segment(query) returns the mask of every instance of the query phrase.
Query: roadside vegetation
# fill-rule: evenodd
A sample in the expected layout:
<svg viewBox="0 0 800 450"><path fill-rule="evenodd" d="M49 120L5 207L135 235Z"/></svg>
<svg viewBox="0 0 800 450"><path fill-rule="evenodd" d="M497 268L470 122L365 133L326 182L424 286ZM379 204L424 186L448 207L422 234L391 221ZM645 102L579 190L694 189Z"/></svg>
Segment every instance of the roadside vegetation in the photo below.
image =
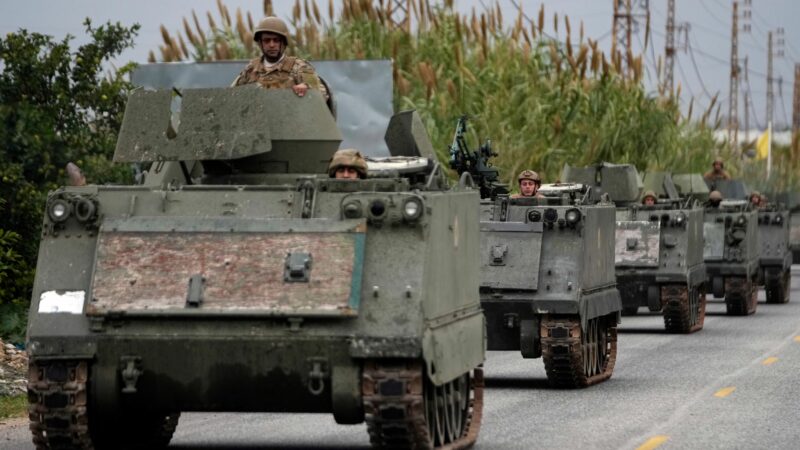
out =
<svg viewBox="0 0 800 450"><path fill-rule="evenodd" d="M0 419L25 416L27 412L28 402L26 395L16 395L14 396L0 396Z"/></svg>

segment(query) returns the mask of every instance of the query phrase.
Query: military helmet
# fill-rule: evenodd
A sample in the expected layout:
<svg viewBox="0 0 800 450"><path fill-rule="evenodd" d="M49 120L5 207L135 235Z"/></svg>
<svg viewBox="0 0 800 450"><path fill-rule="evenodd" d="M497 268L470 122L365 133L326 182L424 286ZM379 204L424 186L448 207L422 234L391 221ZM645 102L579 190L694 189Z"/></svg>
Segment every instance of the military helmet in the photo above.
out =
<svg viewBox="0 0 800 450"><path fill-rule="evenodd" d="M642 198L643 202L646 198L650 197L654 199L655 200L657 200L657 197L654 191L650 190L649 190L645 192Z"/></svg>
<svg viewBox="0 0 800 450"><path fill-rule="evenodd" d="M520 182L524 179L528 179L538 183L541 184L541 179L537 172L535 172L531 170L524 170L519 174L518 178L518 182Z"/></svg>
<svg viewBox="0 0 800 450"><path fill-rule="evenodd" d="M333 155L328 170L329 177L334 177L337 170L342 167L350 167L354 169L358 172L360 178L366 178L367 172L367 165L366 161L360 152L355 149L340 149Z"/></svg>
<svg viewBox="0 0 800 450"><path fill-rule="evenodd" d="M758 191L752 191L750 195L750 199L751 198L754 196L758 196L760 199L761 195Z"/></svg>
<svg viewBox="0 0 800 450"><path fill-rule="evenodd" d="M724 198L723 197L720 191L716 190L709 192L709 200L720 201Z"/></svg>
<svg viewBox="0 0 800 450"><path fill-rule="evenodd" d="M285 22L281 19L275 16L267 16L261 20L253 31L254 33L254 41L259 42L260 40L260 33L265 32L273 33L282 36L288 45L289 37L289 30Z"/></svg>

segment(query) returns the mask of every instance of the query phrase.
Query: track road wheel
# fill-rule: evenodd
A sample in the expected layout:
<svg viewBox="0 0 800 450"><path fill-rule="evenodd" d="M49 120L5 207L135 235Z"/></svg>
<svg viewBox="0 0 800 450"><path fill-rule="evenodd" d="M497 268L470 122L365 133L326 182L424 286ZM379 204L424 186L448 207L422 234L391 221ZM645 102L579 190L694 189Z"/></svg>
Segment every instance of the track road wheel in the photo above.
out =
<svg viewBox="0 0 800 450"><path fill-rule="evenodd" d="M790 270L786 270L781 277L777 280L767 284L765 287L766 295L766 302L772 304L782 304L787 303L790 299L790 293L791 275Z"/></svg>
<svg viewBox="0 0 800 450"><path fill-rule="evenodd" d="M670 285L661 287L661 296L663 307L663 315L666 330L671 333L691 333L702 329L704 322L706 305L705 292L702 286L695 287L690 290L687 286L681 285Z"/></svg>
<svg viewBox="0 0 800 450"><path fill-rule="evenodd" d="M726 310L728 315L749 315L755 313L758 305L757 298L757 285L752 279L744 277L729 277L725 279L725 296Z"/></svg>
<svg viewBox="0 0 800 450"><path fill-rule="evenodd" d="M576 388L589 386L604 381L611 377L616 360L617 340L616 315L612 315L593 318L588 321L585 331L581 327L580 317L576 315L560 316L544 316L540 328L543 358L547 375L551 386L561 388Z"/></svg>
<svg viewBox="0 0 800 450"><path fill-rule="evenodd" d="M481 366L440 386L435 386L429 379L422 363L418 361L390 360L366 361L363 372L362 391L366 421L371 443L374 447L396 449L459 449L471 447L476 441L482 417L483 397L483 374Z"/></svg>

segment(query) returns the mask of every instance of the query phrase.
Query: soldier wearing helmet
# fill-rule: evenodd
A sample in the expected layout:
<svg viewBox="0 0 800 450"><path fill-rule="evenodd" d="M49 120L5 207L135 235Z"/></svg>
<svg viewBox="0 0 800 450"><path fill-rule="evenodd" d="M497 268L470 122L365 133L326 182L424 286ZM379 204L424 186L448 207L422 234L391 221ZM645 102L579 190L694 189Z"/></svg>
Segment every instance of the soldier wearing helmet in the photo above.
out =
<svg viewBox="0 0 800 450"><path fill-rule="evenodd" d="M530 170L524 170L519 174L518 179L520 193L512 195L511 198L545 198L537 192L541 184L541 179L537 172Z"/></svg>
<svg viewBox="0 0 800 450"><path fill-rule="evenodd" d="M657 201L657 197L653 190L649 190L644 193L642 200L642 204L646 206L650 206L655 205Z"/></svg>
<svg viewBox="0 0 800 450"><path fill-rule="evenodd" d="M331 178L342 179L361 179L366 178L367 172L367 163L359 151L355 149L341 149L334 154L329 165L328 173Z"/></svg>
<svg viewBox="0 0 800 450"><path fill-rule="evenodd" d="M731 178L727 171L724 170L724 162L721 157L717 157L712 164L712 170L708 171L704 175L705 180L710 181L726 180L730 180Z"/></svg>
<svg viewBox="0 0 800 450"><path fill-rule="evenodd" d="M718 208L723 198L723 197L720 191L714 190L709 193L709 197L708 199L707 206L714 208Z"/></svg>
<svg viewBox="0 0 800 450"><path fill-rule="evenodd" d="M762 201L762 197L758 191L753 191L750 195L749 200L753 208L759 208L763 206L761 202Z"/></svg>
<svg viewBox="0 0 800 450"><path fill-rule="evenodd" d="M254 31L254 39L263 54L258 58L251 60L245 68L237 77L231 85L235 86L256 83L267 89L292 89L300 98L310 89L321 89L321 82L313 67L307 62L299 58L285 55L285 51L289 41L289 30L284 21L274 16L269 16L261 20ZM327 99L327 92L322 93Z"/></svg>

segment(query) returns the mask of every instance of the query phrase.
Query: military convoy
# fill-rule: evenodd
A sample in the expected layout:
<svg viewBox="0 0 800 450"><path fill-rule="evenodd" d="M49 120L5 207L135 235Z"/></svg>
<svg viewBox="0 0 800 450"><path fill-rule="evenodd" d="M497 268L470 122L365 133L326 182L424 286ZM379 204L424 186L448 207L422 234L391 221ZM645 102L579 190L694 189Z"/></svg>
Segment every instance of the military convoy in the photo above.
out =
<svg viewBox="0 0 800 450"><path fill-rule="evenodd" d="M316 90L299 99L289 90L265 90L252 86L233 89L183 89L178 123L171 90L135 91L129 99L115 155L117 162L153 162L142 185L65 187L52 192L48 198L28 329L30 425L37 448L78 448L163 447L169 442L181 411L331 412L338 424L365 422L374 447L464 447L475 441L481 423L485 326L479 300L479 193L473 189L450 190L437 164L419 153L430 146L415 113L397 115L387 133L387 144L394 154L417 155L375 162L380 172L360 181L327 178L327 164L342 139L331 114Z"/></svg>
<svg viewBox="0 0 800 450"><path fill-rule="evenodd" d="M693 200L681 200L669 172L648 172L641 181L634 166L603 163L582 168L566 166L562 174L564 180L590 184L597 192L606 193L616 203L615 269L617 284L621 296L624 314L634 315L641 306L662 313L666 330L675 333L691 333L703 328L705 313L705 268L702 252L703 209ZM653 197L652 205L645 205L640 202L642 189Z"/></svg>

